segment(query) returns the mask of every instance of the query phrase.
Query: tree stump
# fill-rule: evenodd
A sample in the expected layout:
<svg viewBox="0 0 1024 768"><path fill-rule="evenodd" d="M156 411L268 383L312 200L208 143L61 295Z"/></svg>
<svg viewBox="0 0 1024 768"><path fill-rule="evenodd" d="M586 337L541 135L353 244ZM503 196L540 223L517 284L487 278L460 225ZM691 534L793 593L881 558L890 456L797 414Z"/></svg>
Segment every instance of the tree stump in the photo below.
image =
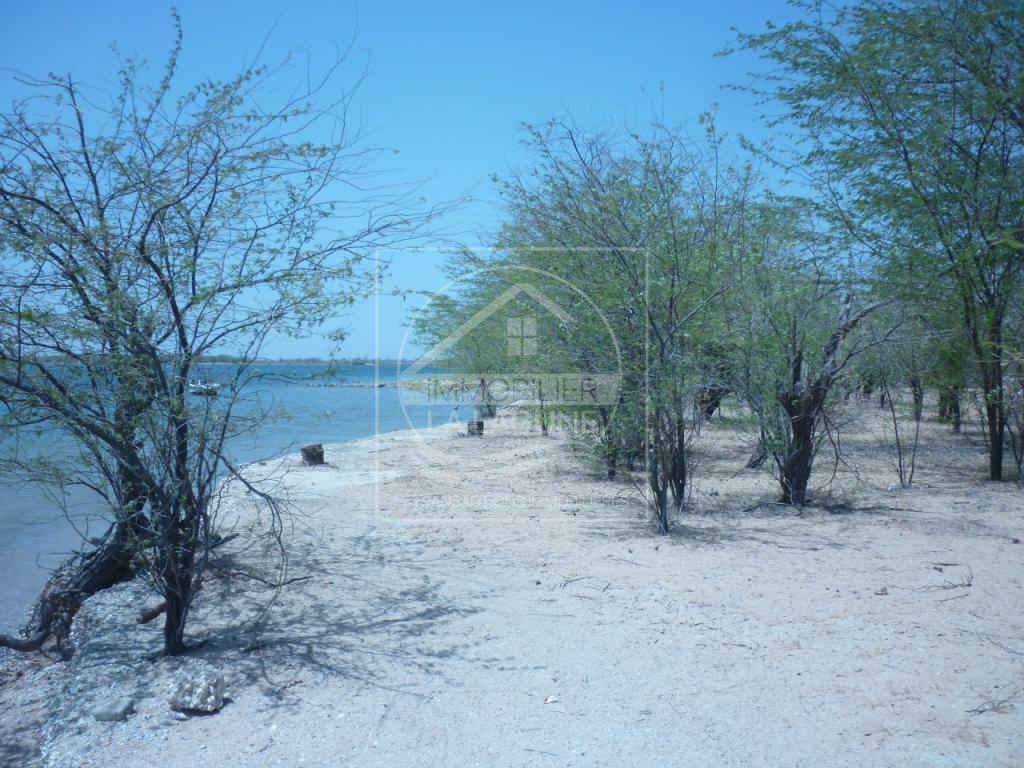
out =
<svg viewBox="0 0 1024 768"><path fill-rule="evenodd" d="M301 454L304 464L308 466L316 466L325 464L323 444L310 444L301 448Z"/></svg>
<svg viewBox="0 0 1024 768"><path fill-rule="evenodd" d="M468 422L468 436L474 436L483 437L484 423L482 420L473 420Z"/></svg>

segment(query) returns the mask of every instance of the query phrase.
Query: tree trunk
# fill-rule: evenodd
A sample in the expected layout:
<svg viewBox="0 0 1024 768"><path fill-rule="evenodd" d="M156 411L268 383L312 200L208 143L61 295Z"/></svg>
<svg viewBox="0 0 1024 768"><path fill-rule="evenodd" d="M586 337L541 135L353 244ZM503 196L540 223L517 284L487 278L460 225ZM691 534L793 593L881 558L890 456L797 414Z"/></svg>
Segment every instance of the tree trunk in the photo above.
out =
<svg viewBox="0 0 1024 768"><path fill-rule="evenodd" d="M792 418L792 437L788 452L782 467L780 482L782 489L782 503L803 506L807 500L807 489L813 461L814 445L814 426L816 413L800 413Z"/></svg>
<svg viewBox="0 0 1024 768"><path fill-rule="evenodd" d="M669 530L669 505L668 501L669 485L666 469L661 460L656 460L650 470L649 478L655 510L655 516L660 534L667 534Z"/></svg>
<svg viewBox="0 0 1024 768"><path fill-rule="evenodd" d="M672 486L673 458L673 446L668 443L673 437L665 428L665 416L663 410L658 408L655 413L650 437L649 474L649 481L659 533L667 534L669 530L669 491Z"/></svg>
<svg viewBox="0 0 1024 768"><path fill-rule="evenodd" d="M601 428L601 440L605 461L606 475L608 480L616 479L620 445L618 439L611 433L611 417L606 407L601 406L596 410Z"/></svg>
<svg viewBox="0 0 1024 768"><path fill-rule="evenodd" d="M989 479L993 481L1003 481L1003 460L1005 436L1005 409L1003 399L1003 386L1002 363L1000 354L996 350L993 354L993 359L984 363L981 367L982 386L984 391L986 430L989 446Z"/></svg>
<svg viewBox="0 0 1024 768"><path fill-rule="evenodd" d="M762 467L767 459L768 455L763 442L759 441L752 453L745 466L748 469L758 469Z"/></svg>
<svg viewBox="0 0 1024 768"><path fill-rule="evenodd" d="M539 418L542 437L547 437L549 433L549 428L548 415L545 406L545 402L542 382L538 381Z"/></svg>
<svg viewBox="0 0 1024 768"><path fill-rule="evenodd" d="M131 523L126 520L111 527L97 548L82 555L75 555L61 564L49 580L38 598L31 618L21 637L0 634L0 646L22 651L37 651L51 638L66 657L69 653L64 644L68 637L72 620L86 598L100 591L130 578L132 573L133 538L130 533Z"/></svg>
<svg viewBox="0 0 1024 768"><path fill-rule="evenodd" d="M164 637L164 653L171 656L184 654L187 650L184 640L184 634L187 617L195 589L194 570L194 547L188 546L185 541L189 536L188 523L170 525L161 546L160 580L163 594L166 605L163 631Z"/></svg>
<svg viewBox="0 0 1024 768"><path fill-rule="evenodd" d="M941 421L951 424L955 432L961 431L961 411L960 407L961 389L958 385L944 385L940 391L938 406L938 416Z"/></svg>
<svg viewBox="0 0 1024 768"><path fill-rule="evenodd" d="M698 404L705 419L710 419L718 409L720 410L722 399L731 392L728 388L716 386L710 386L702 389L698 395Z"/></svg>
<svg viewBox="0 0 1024 768"><path fill-rule="evenodd" d="M1003 481L1003 449L1005 438L1005 425L1001 417L1001 409L999 403L987 402L985 407L987 428L989 435L989 479L993 481Z"/></svg>
<svg viewBox="0 0 1024 768"><path fill-rule="evenodd" d="M181 655L188 651L184 641L184 633L188 609L188 602L183 595L168 590L165 600L165 620L163 629L164 639L164 653L170 656Z"/></svg>
<svg viewBox="0 0 1024 768"><path fill-rule="evenodd" d="M479 384L480 387L481 399L477 407L478 418L493 418L496 414L496 407L493 401L489 384L485 378L481 378Z"/></svg>
<svg viewBox="0 0 1024 768"><path fill-rule="evenodd" d="M611 481L616 479L617 474L617 467L618 451L613 447L609 447L606 451L606 473L607 479Z"/></svg>
<svg viewBox="0 0 1024 768"><path fill-rule="evenodd" d="M920 376L915 375L910 377L909 383L911 390L913 401L913 407L914 419L917 423L922 420L924 403L924 390L922 381Z"/></svg>
<svg viewBox="0 0 1024 768"><path fill-rule="evenodd" d="M685 504L688 478L688 462L686 440L686 427L684 414L684 406L679 404L674 415L675 423L669 436L671 440L670 451L671 464L669 477L674 505L676 510L681 510Z"/></svg>
<svg viewBox="0 0 1024 768"><path fill-rule="evenodd" d="M962 426L961 403L961 392L959 386L951 396L949 407L952 421L952 425L954 432L960 433Z"/></svg>

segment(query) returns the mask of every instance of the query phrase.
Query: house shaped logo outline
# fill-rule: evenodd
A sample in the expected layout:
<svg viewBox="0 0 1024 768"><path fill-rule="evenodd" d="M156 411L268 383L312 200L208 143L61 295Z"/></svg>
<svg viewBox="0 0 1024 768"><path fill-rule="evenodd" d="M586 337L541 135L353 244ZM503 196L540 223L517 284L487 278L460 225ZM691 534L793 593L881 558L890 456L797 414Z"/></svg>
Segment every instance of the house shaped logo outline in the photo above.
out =
<svg viewBox="0 0 1024 768"><path fill-rule="evenodd" d="M416 374L446 352L478 326L509 302L523 293L527 294L550 313L556 317L566 326L572 326L575 322L573 318L533 285L526 283L517 283L506 290L445 338L424 354L401 373L402 377Z"/></svg>

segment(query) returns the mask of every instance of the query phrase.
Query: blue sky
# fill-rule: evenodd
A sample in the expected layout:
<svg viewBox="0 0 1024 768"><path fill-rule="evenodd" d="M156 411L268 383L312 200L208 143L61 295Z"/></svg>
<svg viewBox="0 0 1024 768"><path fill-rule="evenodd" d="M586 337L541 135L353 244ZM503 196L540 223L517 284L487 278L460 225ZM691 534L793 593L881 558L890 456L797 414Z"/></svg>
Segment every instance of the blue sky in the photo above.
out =
<svg viewBox="0 0 1024 768"><path fill-rule="evenodd" d="M490 181L492 174L524 166L521 123L570 116L583 127L639 126L655 117L696 130L696 117L717 103L719 127L732 135L759 135L759 109L748 95L722 89L723 84L746 82L758 63L747 56L714 57L732 40L731 26L752 31L793 17L793 10L778 0L752 1L615 3L611 2L361 2L195 2L189 0L176 3L185 27L181 82L232 76L266 42L264 60L273 64L293 49L304 49L314 70L355 39L349 65L351 80L366 71L352 111L373 142L401 150L387 160L387 172L395 178L425 181L420 193L433 203L469 195L474 199L445 223L469 245L483 245L502 217ZM173 39L169 4L97 0L91 3L44 1L33 3L6 3L0 14L5 32L0 66L32 74L69 73L81 81L100 86L111 83L118 64L110 44L160 65ZM436 290L444 284L435 254L397 255L389 287ZM389 297L380 303L380 352L392 357L401 345L409 303ZM343 322L351 334L342 354L367 355L374 353L374 307L368 302L355 308ZM317 355L326 348L321 340L275 342L268 351L273 356ZM8 75L0 74L0 99L7 102L21 93Z"/></svg>

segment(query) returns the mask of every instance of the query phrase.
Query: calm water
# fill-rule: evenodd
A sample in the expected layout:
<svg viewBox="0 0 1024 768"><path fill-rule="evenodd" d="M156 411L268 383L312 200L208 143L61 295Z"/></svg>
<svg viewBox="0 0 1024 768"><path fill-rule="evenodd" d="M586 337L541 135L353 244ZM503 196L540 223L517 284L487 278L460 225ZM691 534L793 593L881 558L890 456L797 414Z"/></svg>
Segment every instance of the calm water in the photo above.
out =
<svg viewBox="0 0 1024 768"><path fill-rule="evenodd" d="M243 409L270 409L275 415L250 433L234 438L228 449L235 463L245 463L280 455L312 442L336 443L349 441L384 432L443 423L451 416L451 407L429 406L424 398L392 388L343 387L336 384L373 384L376 372L373 365L343 366L333 378L325 378L322 365L275 365L264 368L268 376L262 380ZM98 536L108 528L99 503L86 492L73 492L57 500L40 487L6 478L0 496L0 631L9 632L18 629L52 566L82 546L83 537ZM29 454L41 443L61 453L66 461L73 461L73 446L59 439L46 441L35 435L22 435L21 446ZM200 374L216 381L230 375L229 366L210 366ZM378 374L380 382L395 381L395 368L382 366ZM9 435L2 443L9 450L15 440Z"/></svg>

